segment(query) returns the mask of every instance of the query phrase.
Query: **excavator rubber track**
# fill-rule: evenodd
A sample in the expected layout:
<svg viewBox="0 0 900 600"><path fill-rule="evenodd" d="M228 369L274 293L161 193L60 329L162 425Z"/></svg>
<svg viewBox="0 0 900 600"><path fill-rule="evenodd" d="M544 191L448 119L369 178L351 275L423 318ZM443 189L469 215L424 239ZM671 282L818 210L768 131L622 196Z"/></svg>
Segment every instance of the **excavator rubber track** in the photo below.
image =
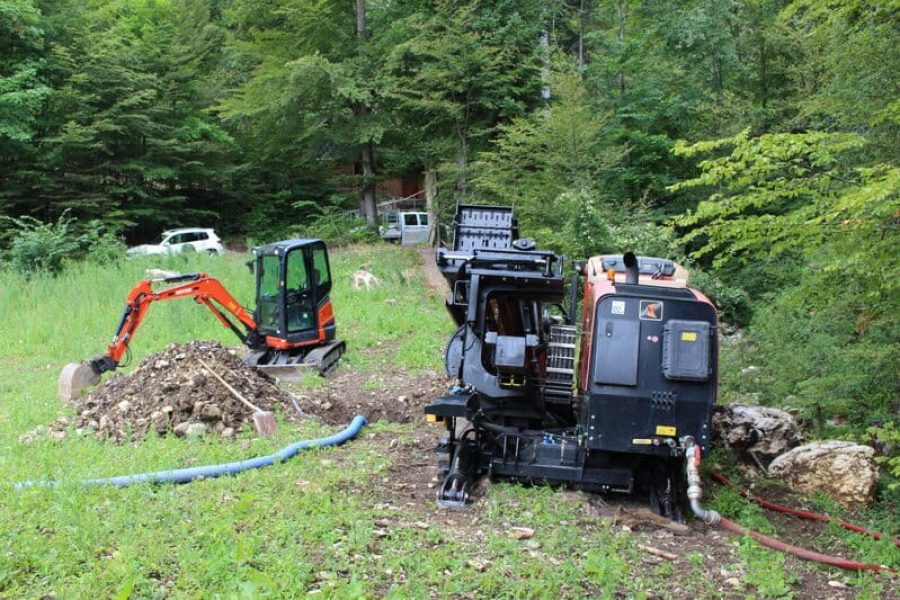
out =
<svg viewBox="0 0 900 600"><path fill-rule="evenodd" d="M336 368L340 358L347 348L344 340L334 340L307 352L291 352L274 349L267 349L250 352L244 359L244 363L280 381L298 383L308 371L314 371L323 376L327 376Z"/></svg>

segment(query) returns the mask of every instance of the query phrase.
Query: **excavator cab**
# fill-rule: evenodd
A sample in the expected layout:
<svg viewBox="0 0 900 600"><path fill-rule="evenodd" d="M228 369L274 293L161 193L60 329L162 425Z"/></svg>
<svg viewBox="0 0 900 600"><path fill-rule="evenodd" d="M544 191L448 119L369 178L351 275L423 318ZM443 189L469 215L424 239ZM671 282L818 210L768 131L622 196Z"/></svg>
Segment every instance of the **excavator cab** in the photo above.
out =
<svg viewBox="0 0 900 600"><path fill-rule="evenodd" d="M271 244L256 249L256 309L254 315L260 334L266 336L274 347L292 347L334 339L335 322L329 296L332 284L331 274L326 245L320 240L295 239Z"/></svg>
<svg viewBox="0 0 900 600"><path fill-rule="evenodd" d="M298 367L314 367L325 375L333 369L345 346L343 341L335 339L336 325L330 296L332 278L327 248L323 241L314 239L293 239L268 244L255 249L256 303L254 318L257 324L256 341L250 344L253 350L244 361L281 379L294 379L298 373Z"/></svg>

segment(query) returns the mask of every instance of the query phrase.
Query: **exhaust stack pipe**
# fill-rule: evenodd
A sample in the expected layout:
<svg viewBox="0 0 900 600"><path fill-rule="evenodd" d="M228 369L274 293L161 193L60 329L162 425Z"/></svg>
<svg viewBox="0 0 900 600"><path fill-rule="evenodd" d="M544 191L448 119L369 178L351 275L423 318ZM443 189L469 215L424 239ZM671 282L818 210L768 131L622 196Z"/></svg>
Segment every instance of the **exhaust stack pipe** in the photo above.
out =
<svg viewBox="0 0 900 600"><path fill-rule="evenodd" d="M625 284L638 285L639 281L639 267L637 258L633 252L626 252L623 257L623 261L625 266L625 273L626 275Z"/></svg>

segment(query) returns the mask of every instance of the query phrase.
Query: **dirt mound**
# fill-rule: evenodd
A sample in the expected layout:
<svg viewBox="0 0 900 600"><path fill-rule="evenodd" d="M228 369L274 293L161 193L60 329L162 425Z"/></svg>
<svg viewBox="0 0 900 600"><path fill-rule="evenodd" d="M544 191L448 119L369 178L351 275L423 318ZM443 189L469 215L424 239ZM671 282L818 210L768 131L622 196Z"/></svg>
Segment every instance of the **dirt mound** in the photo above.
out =
<svg viewBox="0 0 900 600"><path fill-rule="evenodd" d="M251 410L242 403L206 370L200 359L252 403L266 411L281 406L283 414L290 418L297 413L292 397L278 387L273 380L243 363L235 351L227 349L217 342L193 341L183 345L173 344L160 353L147 356L131 374L116 374L90 393L76 400L77 415L74 420L66 419L65 425L84 431L91 430L99 437L121 442L142 439L152 432L160 434L195 435L214 433L227 437L235 434L245 422L252 426Z"/></svg>

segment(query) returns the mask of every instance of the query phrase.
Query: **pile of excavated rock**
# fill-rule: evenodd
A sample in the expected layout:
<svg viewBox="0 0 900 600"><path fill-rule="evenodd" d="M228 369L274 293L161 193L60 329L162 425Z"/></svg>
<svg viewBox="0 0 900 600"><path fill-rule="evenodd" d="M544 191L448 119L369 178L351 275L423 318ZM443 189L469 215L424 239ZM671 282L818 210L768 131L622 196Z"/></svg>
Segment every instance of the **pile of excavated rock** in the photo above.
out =
<svg viewBox="0 0 900 600"><path fill-rule="evenodd" d="M227 349L217 342L193 341L183 345L170 345L163 352L146 357L134 371L128 374L116 374L90 393L75 400L76 414L75 419L63 417L50 427L50 437L60 437L59 433L73 427L80 434L89 433L118 442L137 441L152 433L161 435L198 436L211 433L231 438L246 423L252 427L252 411L239 400L201 364L200 359L248 400L265 411L279 406L287 418L297 415L295 400L272 380L255 369L245 365L234 350Z"/></svg>

